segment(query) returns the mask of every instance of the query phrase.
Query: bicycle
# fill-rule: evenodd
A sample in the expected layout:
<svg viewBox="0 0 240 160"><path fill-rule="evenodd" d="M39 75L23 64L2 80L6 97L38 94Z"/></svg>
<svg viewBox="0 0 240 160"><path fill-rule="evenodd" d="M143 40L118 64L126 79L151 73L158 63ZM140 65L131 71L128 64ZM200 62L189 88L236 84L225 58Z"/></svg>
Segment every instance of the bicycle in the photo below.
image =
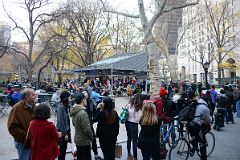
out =
<svg viewBox="0 0 240 160"><path fill-rule="evenodd" d="M186 131L185 135L176 140L172 146L171 147L169 153L169 160L183 159L187 160L189 158L191 151L190 153L190 148L191 150L192 146L190 142L190 137L191 137L188 131L186 129L185 133ZM207 148L206 146L207 153L207 157L209 157L212 153L215 147L215 137L213 133L209 130L209 132L208 130L205 136L206 136ZM197 155L200 156L201 156L200 151L199 149L197 150ZM198 142L198 148L199 148L200 148L199 144Z"/></svg>
<svg viewBox="0 0 240 160"><path fill-rule="evenodd" d="M175 131L177 130L178 132L178 138L180 137L179 126L180 125L175 125L174 123L175 121L179 122L178 119L179 118L174 117L171 121L170 123L165 124L161 125L160 128L160 132L162 136L161 139L161 143L164 144L168 143L169 148L171 148L172 144L175 142L175 138L177 138ZM171 134L174 133L174 135ZM169 125L170 124L170 127Z"/></svg>

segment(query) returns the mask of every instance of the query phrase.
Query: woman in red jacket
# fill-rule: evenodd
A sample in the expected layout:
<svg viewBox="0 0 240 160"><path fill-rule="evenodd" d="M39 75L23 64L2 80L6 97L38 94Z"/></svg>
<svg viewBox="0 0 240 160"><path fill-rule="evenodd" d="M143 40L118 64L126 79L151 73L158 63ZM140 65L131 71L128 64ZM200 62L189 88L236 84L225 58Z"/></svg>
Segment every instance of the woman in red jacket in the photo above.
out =
<svg viewBox="0 0 240 160"><path fill-rule="evenodd" d="M60 153L59 151L57 142L59 137L61 136L61 133L58 133L53 123L48 121L47 119L50 118L50 109L48 105L43 103L41 103L36 107L34 112L33 115L33 119L30 123L29 130L29 134L31 141L31 160L52 160L56 158Z"/></svg>

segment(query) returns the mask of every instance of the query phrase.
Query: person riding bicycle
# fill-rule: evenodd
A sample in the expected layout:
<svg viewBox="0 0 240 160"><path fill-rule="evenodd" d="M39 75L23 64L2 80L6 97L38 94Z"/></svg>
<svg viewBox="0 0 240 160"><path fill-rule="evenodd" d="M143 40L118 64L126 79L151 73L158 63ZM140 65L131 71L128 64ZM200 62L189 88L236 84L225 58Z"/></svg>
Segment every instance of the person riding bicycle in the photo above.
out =
<svg viewBox="0 0 240 160"><path fill-rule="evenodd" d="M206 144L207 146L206 139L206 134L211 128L211 126L212 118L210 114L210 110L208 109L206 101L205 101L201 98L197 100L197 99L194 92L190 92L189 91L188 96L191 101L197 101L197 104L194 117L192 121L188 122L187 127L188 131L190 134L192 138L192 141L190 142L193 146L193 147L190 152L192 153L190 154L192 157L195 151L199 151L198 146L198 142L200 145L201 160L207 160L206 149Z"/></svg>

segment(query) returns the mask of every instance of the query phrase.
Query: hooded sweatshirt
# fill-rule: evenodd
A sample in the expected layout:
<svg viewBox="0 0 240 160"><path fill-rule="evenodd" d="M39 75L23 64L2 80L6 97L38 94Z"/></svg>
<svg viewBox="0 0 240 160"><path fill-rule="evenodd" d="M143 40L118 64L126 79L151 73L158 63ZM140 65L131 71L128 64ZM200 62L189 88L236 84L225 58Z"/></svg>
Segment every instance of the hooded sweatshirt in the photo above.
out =
<svg viewBox="0 0 240 160"><path fill-rule="evenodd" d="M72 121L73 125L75 128L75 132L74 141L76 145L81 146L87 146L91 145L91 141L93 140L93 133L92 133L90 124L88 115L85 110L85 107L84 107L80 105L75 104L70 112L70 116L72 117Z"/></svg>
<svg viewBox="0 0 240 160"><path fill-rule="evenodd" d="M195 114L195 119L194 117L193 121L201 125L202 123L206 124L210 124L212 120L210 113L210 110L208 109L206 101L204 101L204 100L200 98L198 101L199 105L198 103Z"/></svg>

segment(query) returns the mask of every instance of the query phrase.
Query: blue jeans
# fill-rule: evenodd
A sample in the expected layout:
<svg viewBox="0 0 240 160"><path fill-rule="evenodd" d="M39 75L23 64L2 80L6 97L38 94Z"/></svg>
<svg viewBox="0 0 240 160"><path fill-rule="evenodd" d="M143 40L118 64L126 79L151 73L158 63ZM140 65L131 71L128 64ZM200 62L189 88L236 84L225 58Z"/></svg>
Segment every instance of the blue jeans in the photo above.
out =
<svg viewBox="0 0 240 160"><path fill-rule="evenodd" d="M19 160L30 160L30 149L26 149L26 150L23 149L23 145L22 144L15 141L14 144L15 144L15 148L17 149Z"/></svg>
<svg viewBox="0 0 240 160"><path fill-rule="evenodd" d="M131 140L133 144L133 154L134 158L138 159L137 158L137 147L138 131L138 125L137 123L129 122L127 121L125 125L126 126L127 136L127 146L128 154L132 152L130 152L131 146Z"/></svg>
<svg viewBox="0 0 240 160"><path fill-rule="evenodd" d="M240 118L240 100L237 100L236 104L237 116L238 117Z"/></svg>

